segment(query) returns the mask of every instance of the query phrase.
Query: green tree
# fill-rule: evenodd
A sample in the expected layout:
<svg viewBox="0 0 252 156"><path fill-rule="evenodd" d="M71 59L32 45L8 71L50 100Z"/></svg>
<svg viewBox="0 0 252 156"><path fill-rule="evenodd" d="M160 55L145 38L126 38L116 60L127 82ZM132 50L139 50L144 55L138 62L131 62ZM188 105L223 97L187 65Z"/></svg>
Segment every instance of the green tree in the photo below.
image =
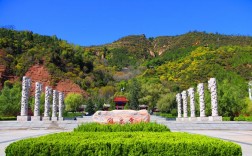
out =
<svg viewBox="0 0 252 156"><path fill-rule="evenodd" d="M7 81L6 81L0 95L0 115L3 116L16 116L19 114L21 105L21 84L19 83L12 84Z"/></svg>
<svg viewBox="0 0 252 156"><path fill-rule="evenodd" d="M157 106L158 110L160 110L162 112L171 113L171 111L174 107L175 109L176 103L176 94L174 93L167 93L169 94L164 94L160 96L159 100L157 102Z"/></svg>
<svg viewBox="0 0 252 156"><path fill-rule="evenodd" d="M232 82L226 79L217 85L219 86L218 91L219 97L218 101L219 105L219 114L223 116L229 116L232 120L235 116L239 116L240 113L242 109L247 107L244 98L245 100L244 94L242 94L242 91L243 87L238 84L232 84ZM241 83L240 85L242 85Z"/></svg>
<svg viewBox="0 0 252 156"><path fill-rule="evenodd" d="M69 93L65 99L64 102L66 107L66 111L73 111L77 112L78 108L83 104L84 100L82 95L81 94Z"/></svg>
<svg viewBox="0 0 252 156"><path fill-rule="evenodd" d="M129 108L132 109L138 109L139 105L139 100L138 102L140 95L140 85L138 81L134 78L130 84L129 85L129 94L130 92L129 99Z"/></svg>
<svg viewBox="0 0 252 156"><path fill-rule="evenodd" d="M91 115L95 113L95 106L92 100L93 99L88 99L87 103L86 106L87 104L85 111L88 112L89 115Z"/></svg>

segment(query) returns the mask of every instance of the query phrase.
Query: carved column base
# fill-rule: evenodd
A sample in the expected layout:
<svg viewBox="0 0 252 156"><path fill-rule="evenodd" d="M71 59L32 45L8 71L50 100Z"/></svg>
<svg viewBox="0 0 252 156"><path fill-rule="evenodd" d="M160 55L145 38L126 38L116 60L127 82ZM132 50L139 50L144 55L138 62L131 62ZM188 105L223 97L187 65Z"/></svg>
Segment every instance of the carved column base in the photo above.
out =
<svg viewBox="0 0 252 156"><path fill-rule="evenodd" d="M25 121L30 121L31 120L31 116L17 116L17 121L22 121L20 122Z"/></svg>
<svg viewBox="0 0 252 156"><path fill-rule="evenodd" d="M209 118L207 117L197 117L197 121L209 121Z"/></svg>
<svg viewBox="0 0 252 156"><path fill-rule="evenodd" d="M51 121L57 121L58 119L58 117L51 117Z"/></svg>
<svg viewBox="0 0 252 156"><path fill-rule="evenodd" d="M189 118L183 118L185 117L181 118L182 121L189 121Z"/></svg>
<svg viewBox="0 0 252 156"><path fill-rule="evenodd" d="M40 116L31 116L31 121L41 121L42 117Z"/></svg>
<svg viewBox="0 0 252 156"><path fill-rule="evenodd" d="M182 120L181 116L180 118L176 118L176 121L182 121Z"/></svg>
<svg viewBox="0 0 252 156"><path fill-rule="evenodd" d="M197 117L189 117L189 121L197 121Z"/></svg>
<svg viewBox="0 0 252 156"><path fill-rule="evenodd" d="M62 117L58 117L59 122L60 121L63 121L65 119Z"/></svg>
<svg viewBox="0 0 252 156"><path fill-rule="evenodd" d="M222 121L222 116L209 116L209 121Z"/></svg>
<svg viewBox="0 0 252 156"><path fill-rule="evenodd" d="M43 117L42 120L45 121L50 121L51 119L51 117Z"/></svg>

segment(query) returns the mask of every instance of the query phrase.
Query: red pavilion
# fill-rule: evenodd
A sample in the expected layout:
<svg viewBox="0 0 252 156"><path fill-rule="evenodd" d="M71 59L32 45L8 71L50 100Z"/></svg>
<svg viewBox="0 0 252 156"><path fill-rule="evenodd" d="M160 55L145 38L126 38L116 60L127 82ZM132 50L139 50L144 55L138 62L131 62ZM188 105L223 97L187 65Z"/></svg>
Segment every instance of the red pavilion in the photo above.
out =
<svg viewBox="0 0 252 156"><path fill-rule="evenodd" d="M128 101L128 99L126 97L122 96L118 96L114 98L115 106L117 110L123 110L124 108L124 107Z"/></svg>

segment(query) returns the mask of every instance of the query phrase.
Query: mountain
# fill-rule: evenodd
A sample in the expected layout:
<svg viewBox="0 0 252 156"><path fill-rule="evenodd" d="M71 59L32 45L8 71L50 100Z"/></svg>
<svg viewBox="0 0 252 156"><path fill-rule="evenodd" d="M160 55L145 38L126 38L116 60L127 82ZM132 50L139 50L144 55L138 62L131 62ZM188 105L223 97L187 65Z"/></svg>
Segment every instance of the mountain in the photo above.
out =
<svg viewBox="0 0 252 156"><path fill-rule="evenodd" d="M103 98L106 103L106 99L110 103L113 95L122 95L129 96L132 85L133 79L137 79L140 90L139 95L139 103L146 104L151 108L162 105L163 101L169 101L167 96L169 93L170 103L166 111L169 112L176 109L173 95L192 86L194 87L201 82L207 83L207 80L211 77L216 77L219 85L220 102L230 104L231 110L226 111L223 104L220 110L230 116L234 116L242 112L242 108L247 108L248 102L246 102L247 88L248 81L252 79L252 37L248 36L241 36L216 34L195 31L180 35L174 36L163 36L146 38L146 35L132 35L120 38L112 43L103 45L89 47L70 44L66 41L60 39L55 36L45 36L34 33L30 31L18 31L0 28L0 86L1 88L6 80L10 80L11 82L20 81L23 75L36 75L35 79L53 87L63 89L67 83L72 84L68 87L73 89L65 92L78 92L84 95L88 95L92 98ZM48 77L43 79L43 73ZM43 70L47 72L39 73ZM38 68L42 70L33 70Z"/></svg>

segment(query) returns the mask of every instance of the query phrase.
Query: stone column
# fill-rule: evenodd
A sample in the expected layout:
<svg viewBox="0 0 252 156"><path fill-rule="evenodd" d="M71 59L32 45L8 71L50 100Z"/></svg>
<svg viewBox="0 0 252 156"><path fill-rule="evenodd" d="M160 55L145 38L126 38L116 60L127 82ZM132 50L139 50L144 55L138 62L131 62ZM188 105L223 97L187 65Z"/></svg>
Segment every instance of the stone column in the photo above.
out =
<svg viewBox="0 0 252 156"><path fill-rule="evenodd" d="M53 121L57 121L58 120L57 115L57 109L58 105L57 107L58 99L58 91L57 90L53 90L53 99L52 112L52 116L51 120Z"/></svg>
<svg viewBox="0 0 252 156"><path fill-rule="evenodd" d="M58 96L59 95L58 101L59 99L59 117L58 115L59 120L63 121L63 116L64 104L63 106L64 102L64 96L63 92L59 92Z"/></svg>
<svg viewBox="0 0 252 156"><path fill-rule="evenodd" d="M252 82L251 80L248 84L248 85L249 90L248 88L249 95L249 99L252 100Z"/></svg>
<svg viewBox="0 0 252 156"><path fill-rule="evenodd" d="M189 88L188 91L188 95L190 99L190 115L191 113L189 120L190 121L196 121L197 119L195 116L195 107L194 92L194 88Z"/></svg>
<svg viewBox="0 0 252 156"><path fill-rule="evenodd" d="M210 78L210 80L208 82L208 89L210 90L211 96L211 104L212 112L212 116L209 117L209 120L212 121L222 121L222 117L218 116L218 108L217 93L217 86L216 79L214 78Z"/></svg>
<svg viewBox="0 0 252 156"><path fill-rule="evenodd" d="M187 111L187 95L186 91L184 91L180 94L182 94L183 106L183 116L182 121L187 121L188 120L187 116L188 118Z"/></svg>
<svg viewBox="0 0 252 156"><path fill-rule="evenodd" d="M34 116L31 117L31 120L34 121L39 121L41 120L40 111L40 99L42 88L42 84L38 82L36 82L35 85L35 97L34 112Z"/></svg>
<svg viewBox="0 0 252 156"><path fill-rule="evenodd" d="M30 82L31 82L29 78L25 76L23 76L22 85L22 90L21 105L21 111L20 116L17 116L17 121L28 121L32 118L29 116L28 115L28 104L29 96Z"/></svg>
<svg viewBox="0 0 252 156"><path fill-rule="evenodd" d="M176 96L177 106L178 118L177 116L176 121L181 121L182 114L181 113L182 108L180 107L182 106L181 103L181 95L179 92Z"/></svg>
<svg viewBox="0 0 252 156"><path fill-rule="evenodd" d="M45 100L44 111L44 115L43 120L47 121L51 119L50 116L50 98L52 93L52 89L48 86L46 86L45 89Z"/></svg>
<svg viewBox="0 0 252 156"><path fill-rule="evenodd" d="M197 87L197 90L199 97L200 113L200 117L197 117L197 120L200 121L208 121L208 117L206 117L205 112L205 108L204 93L204 85L203 83L199 83Z"/></svg>

